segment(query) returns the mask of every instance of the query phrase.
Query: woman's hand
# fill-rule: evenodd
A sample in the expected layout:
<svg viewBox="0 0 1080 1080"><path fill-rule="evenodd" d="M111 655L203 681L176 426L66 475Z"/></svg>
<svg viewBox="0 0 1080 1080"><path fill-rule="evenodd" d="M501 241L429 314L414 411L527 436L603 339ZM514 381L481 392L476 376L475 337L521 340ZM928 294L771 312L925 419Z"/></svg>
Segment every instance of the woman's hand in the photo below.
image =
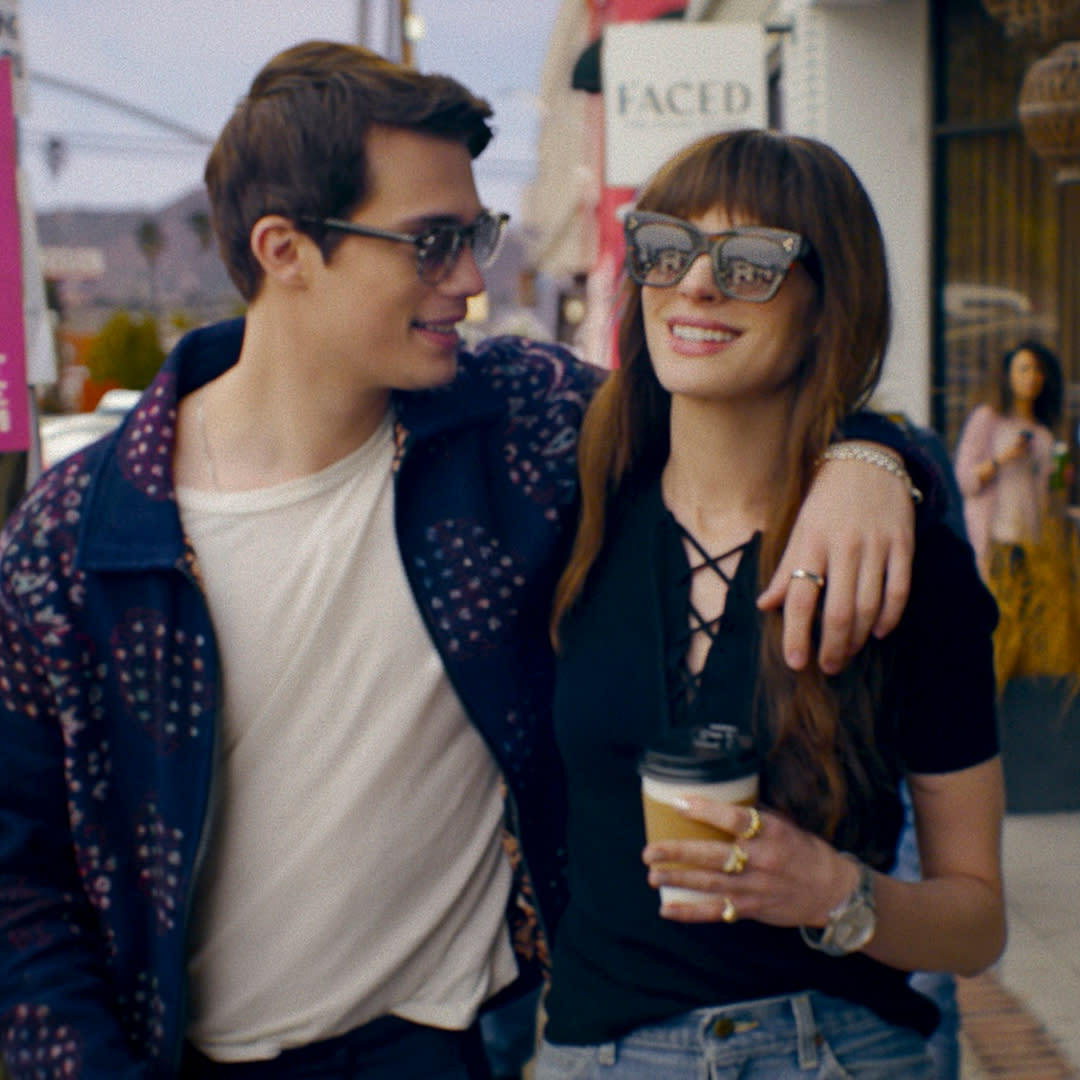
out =
<svg viewBox="0 0 1080 1080"><path fill-rule="evenodd" d="M998 452L995 459L999 466L1008 463L1030 457L1033 438L1033 431L1021 431L1006 448Z"/></svg>
<svg viewBox="0 0 1080 1080"><path fill-rule="evenodd" d="M737 837L732 842L703 840L658 841L645 846L643 860L649 868L649 883L655 887L669 885L709 892L709 900L663 904L660 915L673 921L695 923L752 919L778 927L824 927L829 912L857 886L857 868L821 838L804 831L779 814L764 809L756 812L760 827L753 830L754 815L748 807L697 797L685 800L685 813L696 820L704 821Z"/></svg>
<svg viewBox="0 0 1080 1080"><path fill-rule="evenodd" d="M901 971L945 971L974 976L999 957L1005 941L1005 913L1000 854L1004 788L1000 757L953 773L908 776L914 807L923 880L901 881L887 875L876 874L877 929L864 953ZM779 813L758 809L761 828L749 839L753 815L747 807L696 796L685 800L684 813L735 835L735 841L669 841L649 843L643 853L651 884L691 888L710 894L706 900L662 905L660 915L675 922L696 923L750 919L781 927L824 927L830 912L851 895L857 883L857 866L820 838L800 829ZM738 848L744 857L731 854Z"/></svg>
<svg viewBox="0 0 1080 1080"><path fill-rule="evenodd" d="M981 488L985 488L995 479L1002 465L1030 457L1033 435L1032 431L1022 431L1002 450L976 467L976 476Z"/></svg>
<svg viewBox="0 0 1080 1080"><path fill-rule="evenodd" d="M788 543L775 574L757 602L762 611L784 606L783 648L787 665L796 670L806 667L811 651L811 634L820 593L824 591L819 662L826 674L839 672L872 634L881 638L894 629L902 615L909 594L914 543L914 508L909 490L902 480L876 465L854 460L823 461L796 521ZM822 588L805 578L791 578L797 568L825 578Z"/></svg>

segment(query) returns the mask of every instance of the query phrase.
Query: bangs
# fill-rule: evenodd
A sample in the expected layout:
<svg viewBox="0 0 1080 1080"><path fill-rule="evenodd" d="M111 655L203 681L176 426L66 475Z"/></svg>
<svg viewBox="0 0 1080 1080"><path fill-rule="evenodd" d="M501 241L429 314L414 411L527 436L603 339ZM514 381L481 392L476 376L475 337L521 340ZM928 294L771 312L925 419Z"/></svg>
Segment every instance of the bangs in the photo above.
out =
<svg viewBox="0 0 1080 1080"><path fill-rule="evenodd" d="M645 188L636 207L686 218L700 216L715 208L731 219L750 224L763 224L798 232L813 240L806 230L807 185L803 181L805 167L789 140L758 130L733 131L720 139L710 136L689 145L661 168Z"/></svg>

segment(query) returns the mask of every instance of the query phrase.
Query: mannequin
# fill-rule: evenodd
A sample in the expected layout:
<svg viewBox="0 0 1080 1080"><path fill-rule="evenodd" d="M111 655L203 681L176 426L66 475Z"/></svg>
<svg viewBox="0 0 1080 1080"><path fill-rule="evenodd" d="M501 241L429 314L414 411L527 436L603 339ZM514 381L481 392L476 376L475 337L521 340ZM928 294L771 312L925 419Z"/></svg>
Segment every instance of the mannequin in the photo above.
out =
<svg viewBox="0 0 1080 1080"><path fill-rule="evenodd" d="M1062 412L1062 374L1057 355L1040 343L1026 340L1005 353L992 401L976 407L967 421L958 446L955 471L964 500L965 520L979 568L999 604L1000 620L995 636L995 657L999 690L1015 675L1075 675L1079 664L1075 542L1062 518L1051 508L1050 483L1054 468L1054 431Z"/></svg>

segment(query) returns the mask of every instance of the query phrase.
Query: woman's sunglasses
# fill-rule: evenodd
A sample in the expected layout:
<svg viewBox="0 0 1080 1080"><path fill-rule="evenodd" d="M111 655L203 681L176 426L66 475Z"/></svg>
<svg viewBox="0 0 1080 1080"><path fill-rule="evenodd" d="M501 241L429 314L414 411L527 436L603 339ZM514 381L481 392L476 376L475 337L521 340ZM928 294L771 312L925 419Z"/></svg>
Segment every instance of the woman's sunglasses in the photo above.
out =
<svg viewBox="0 0 1080 1080"><path fill-rule="evenodd" d="M739 226L720 234L706 234L688 222L665 214L633 211L624 220L624 231L627 249L627 271L637 284L668 288L682 280L695 260L702 254L709 254L715 282L722 294L732 299L760 302L768 301L776 294L791 266L812 251L810 243L798 233L769 227Z"/></svg>

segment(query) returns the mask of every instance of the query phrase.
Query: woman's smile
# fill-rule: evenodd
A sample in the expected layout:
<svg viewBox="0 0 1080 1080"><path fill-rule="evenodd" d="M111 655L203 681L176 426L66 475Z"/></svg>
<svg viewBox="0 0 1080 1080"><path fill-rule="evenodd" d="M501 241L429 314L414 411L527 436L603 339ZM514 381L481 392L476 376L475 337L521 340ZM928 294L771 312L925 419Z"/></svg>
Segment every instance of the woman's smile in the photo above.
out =
<svg viewBox="0 0 1080 1080"><path fill-rule="evenodd" d="M672 336L677 342L719 344L726 344L738 339L739 332L725 325L673 319L669 323L669 330Z"/></svg>

